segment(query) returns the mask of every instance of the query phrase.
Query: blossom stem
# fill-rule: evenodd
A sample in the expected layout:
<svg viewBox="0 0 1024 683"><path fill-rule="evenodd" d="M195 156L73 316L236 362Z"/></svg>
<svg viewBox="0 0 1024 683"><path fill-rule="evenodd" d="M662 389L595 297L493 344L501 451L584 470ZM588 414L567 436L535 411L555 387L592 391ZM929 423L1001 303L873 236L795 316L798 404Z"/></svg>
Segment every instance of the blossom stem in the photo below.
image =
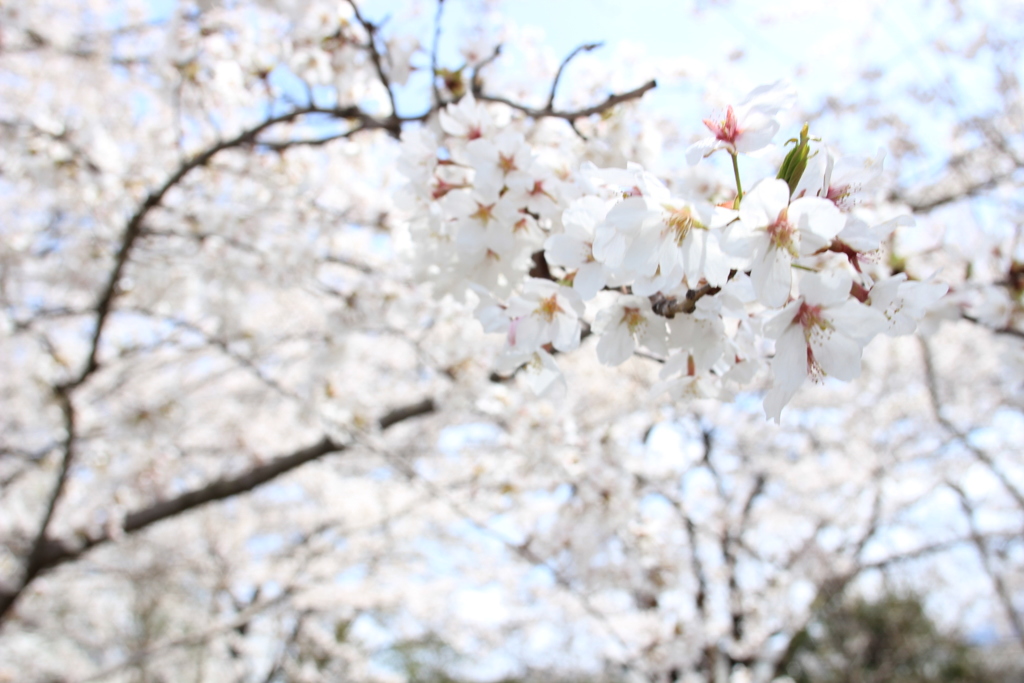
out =
<svg viewBox="0 0 1024 683"><path fill-rule="evenodd" d="M734 204L734 209L738 211L743 196L743 192L738 164L738 155L735 153L731 153L732 162L737 192L737 195Z"/></svg>

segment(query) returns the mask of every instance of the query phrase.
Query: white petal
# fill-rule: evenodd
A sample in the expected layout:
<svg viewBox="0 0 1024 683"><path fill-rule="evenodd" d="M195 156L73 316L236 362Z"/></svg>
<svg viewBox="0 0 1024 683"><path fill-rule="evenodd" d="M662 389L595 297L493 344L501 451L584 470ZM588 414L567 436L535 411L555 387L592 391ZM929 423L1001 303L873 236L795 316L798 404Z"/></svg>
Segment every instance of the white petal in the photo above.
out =
<svg viewBox="0 0 1024 683"><path fill-rule="evenodd" d="M546 327L538 317L534 315L527 315L518 319L515 328L513 348L517 351L525 352L538 350L542 344L547 342L543 339L544 332Z"/></svg>
<svg viewBox="0 0 1024 683"><path fill-rule="evenodd" d="M749 225L751 229L762 228L774 223L783 209L787 208L789 201L789 189L787 183L779 179L771 178L762 181L744 196L740 208L740 220Z"/></svg>
<svg viewBox="0 0 1024 683"><path fill-rule="evenodd" d="M786 331L788 327L792 325L802 303L800 300L795 300L784 307L780 312L765 323L763 330L766 337L770 339L780 339Z"/></svg>
<svg viewBox="0 0 1024 683"><path fill-rule="evenodd" d="M647 220L651 218L652 212L644 198L640 197L630 197L615 205L608 213L605 220L606 224L627 235L636 234Z"/></svg>
<svg viewBox="0 0 1024 683"><path fill-rule="evenodd" d="M593 247L594 257L611 268L617 268L622 262L626 249L626 237L609 226L600 226L597 231Z"/></svg>
<svg viewBox="0 0 1024 683"><path fill-rule="evenodd" d="M760 248L767 248L770 238L766 231L741 221L734 221L723 231L720 244L725 253L743 259L748 259ZM749 264L745 264L743 270L749 268Z"/></svg>
<svg viewBox="0 0 1024 683"><path fill-rule="evenodd" d="M834 330L824 330L814 329L809 341L815 360L826 375L845 381L850 381L859 376L861 369L861 358L862 346L857 342L843 334Z"/></svg>
<svg viewBox="0 0 1024 683"><path fill-rule="evenodd" d="M659 316L652 314L647 321L646 325L642 327L639 336L639 343L644 346L653 353L662 356L668 355L667 342L667 332L664 319Z"/></svg>
<svg viewBox="0 0 1024 683"><path fill-rule="evenodd" d="M707 236L704 258L704 276L710 285L717 287L723 286L727 283L730 269L730 262L721 248L717 234L712 233Z"/></svg>
<svg viewBox="0 0 1024 683"><path fill-rule="evenodd" d="M852 282L852 278L849 273L844 270L836 270L832 269L821 273L806 273L800 278L799 289L809 305L829 307L837 305L849 299Z"/></svg>
<svg viewBox="0 0 1024 683"><path fill-rule="evenodd" d="M767 417L780 423L782 409L789 402L805 379L807 366L807 348L802 328L792 325L776 343L776 352L771 364L773 379L772 387L765 396L763 405Z"/></svg>
<svg viewBox="0 0 1024 683"><path fill-rule="evenodd" d="M596 349L598 358L601 363L614 366L621 364L631 356L635 348L635 342L626 325L615 325L607 332L601 336Z"/></svg>
<svg viewBox="0 0 1024 683"><path fill-rule="evenodd" d="M741 153L749 153L763 148L771 143L772 139L780 128L780 124L776 121L760 115L753 115L745 122L748 127L736 139L736 150Z"/></svg>
<svg viewBox="0 0 1024 683"><path fill-rule="evenodd" d="M581 331L576 316L558 315L553 322L556 330L552 342L554 347L558 350L564 352L574 351L579 345L581 337Z"/></svg>
<svg viewBox="0 0 1024 683"><path fill-rule="evenodd" d="M557 395L566 391L566 383L563 375L551 355L540 349L529 363L524 367L523 375L530 388L538 395L553 394Z"/></svg>
<svg viewBox="0 0 1024 683"><path fill-rule="evenodd" d="M876 335L885 332L888 327L888 322L883 313L851 298L843 303L827 309L827 316L838 331L865 344Z"/></svg>
<svg viewBox="0 0 1024 683"><path fill-rule="evenodd" d="M787 250L769 246L762 259L754 261L751 278L760 301L767 306L776 307L784 305L789 297L792 285L792 258Z"/></svg>
<svg viewBox="0 0 1024 683"><path fill-rule="evenodd" d="M841 231L845 224L846 219L833 202L819 197L805 197L796 200L789 206L788 215L789 221L799 229L801 233L813 233L829 243ZM819 247L813 246L814 251Z"/></svg>
<svg viewBox="0 0 1024 683"><path fill-rule="evenodd" d="M552 265L563 266L571 268L577 268L586 263L587 259L591 254L591 246L565 234L557 234L549 236L544 244L546 261Z"/></svg>
<svg viewBox="0 0 1024 683"><path fill-rule="evenodd" d="M709 137L701 140L691 145L686 151L686 158L689 165L696 165L704 158L720 148L720 143L715 137Z"/></svg>
<svg viewBox="0 0 1024 683"><path fill-rule="evenodd" d="M607 281L607 277L604 266L600 263L596 262L591 262L583 265L579 268L573 280L573 288L584 300L588 300L594 297L605 285Z"/></svg>

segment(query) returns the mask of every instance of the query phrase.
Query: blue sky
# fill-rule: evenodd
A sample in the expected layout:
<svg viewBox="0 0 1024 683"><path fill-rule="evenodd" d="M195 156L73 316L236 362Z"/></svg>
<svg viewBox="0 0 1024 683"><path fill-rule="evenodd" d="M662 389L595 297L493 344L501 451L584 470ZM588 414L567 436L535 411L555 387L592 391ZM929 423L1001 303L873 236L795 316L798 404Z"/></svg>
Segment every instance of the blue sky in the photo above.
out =
<svg viewBox="0 0 1024 683"><path fill-rule="evenodd" d="M500 26L534 27L541 36L539 43L555 62L583 43L603 41L606 45L592 56L606 60L610 83L632 83L629 65L618 59L624 53L643 53L657 60L684 59L699 60L717 71L726 64L734 82L714 82L710 79L660 83L658 90L644 98L649 106L672 113L684 131L702 132L700 120L713 106L699 97L704 90L718 91L720 97L740 97L752 87L786 77L798 88L801 108L813 111L828 97L874 97L883 107L905 97L906 88L937 86L936 90L956 103L943 116L913 101L895 105L915 119L914 125L928 140L943 141L955 114L979 113L992 105L991 69L982 56L969 66L937 51L930 43L939 36L953 45L968 43L984 26L998 33L1004 6L996 0L976 0L965 4L982 9L953 24L948 5L920 0L862 0L845 3L824 3L808 0L768 3L746 0L506 0L490 3L504 18ZM890 132L822 122L816 132L831 141L840 140L847 153L870 155L889 142ZM436 4L430 0L363 0L363 14L377 20L389 15L395 29L406 23L409 13L402 8L415 8L427 40ZM458 65L457 34L479 10L483 0L446 0L442 55L448 66ZM920 181L940 166L945 149L939 147L907 168ZM799 129L795 120L780 136L779 143ZM509 49L500 61L506 66L514 60ZM876 71L875 81L860 78L865 71ZM636 73L635 84L645 79Z"/></svg>

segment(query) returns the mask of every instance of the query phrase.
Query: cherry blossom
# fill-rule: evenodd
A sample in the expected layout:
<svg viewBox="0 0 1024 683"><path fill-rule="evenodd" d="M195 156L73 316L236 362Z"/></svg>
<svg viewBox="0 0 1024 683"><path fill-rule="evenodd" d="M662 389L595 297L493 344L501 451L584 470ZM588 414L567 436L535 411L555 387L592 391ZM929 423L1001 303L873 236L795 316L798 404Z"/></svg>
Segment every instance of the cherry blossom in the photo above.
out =
<svg viewBox="0 0 1024 683"><path fill-rule="evenodd" d="M571 284L585 301L593 298L608 282L608 273L604 265L595 259L593 252L594 233L597 225L602 222L612 204L595 196L588 195L571 203L562 214L563 233L551 234L544 243L546 261L550 264L576 270Z"/></svg>
<svg viewBox="0 0 1024 683"><path fill-rule="evenodd" d="M771 365L773 383L764 400L764 409L768 418L780 423L782 410L808 375L816 379L831 377L845 381L853 380L860 374L862 349L867 340L888 328L885 317L878 311L862 304L849 296L853 278L845 271L831 271L823 274L808 273L800 281L801 296L787 305L765 325L765 335L775 340L775 355Z"/></svg>
<svg viewBox="0 0 1024 683"><path fill-rule="evenodd" d="M650 302L647 298L635 296L624 296L618 298L614 304L598 313L593 330L601 336L597 348L598 359L603 363L610 365L618 365L626 361L638 346L643 346L656 354L663 355L667 352L665 323L663 319L653 313Z"/></svg>
<svg viewBox="0 0 1024 683"><path fill-rule="evenodd" d="M686 151L687 160L692 166L719 149L724 149L731 154L748 153L759 150L769 144L781 126L775 118L779 112L795 103L795 92L791 86L782 80L773 84L756 87L735 106L729 105L721 119L707 119L703 122L714 135L692 144Z"/></svg>
<svg viewBox="0 0 1024 683"><path fill-rule="evenodd" d="M582 300L574 290L548 281L529 277L524 283L521 295L512 297L508 303L507 312L513 322L507 338L510 348L520 351L534 351L549 343L556 349L565 352L574 350L580 343L579 317L585 312Z"/></svg>
<svg viewBox="0 0 1024 683"><path fill-rule="evenodd" d="M1020 189L1014 80L977 72L1020 51L1002 22L976 22L956 35L985 35L958 58L958 42L941 36L957 76L913 92L943 92L929 103L927 122L915 119L890 82L869 87L887 96L859 105L863 91L840 69L821 82L828 106L802 128L788 129L780 114L793 100L782 83L760 88L703 126L645 95L684 76L690 84L675 96L730 89L749 77L742 59L723 65L643 55L637 47L598 59L584 45L559 66L537 33L489 15L451 18L451 3L409 4L389 16L367 1L145 3L4 2L0 24L0 680L398 681L409 678L766 682L821 614L821 596L867 594L893 584L928 591L929 606L954 604L968 634L1020 641L1023 258L1014 193ZM692 161L724 148L734 162L731 175L710 164L688 165L679 143L710 127L712 137L689 150ZM871 128L871 149L892 130L888 175L880 175L882 155L864 159L861 133ZM987 102L984 117L966 118L943 102ZM797 154L769 147L773 135L797 138Z"/></svg>
<svg viewBox="0 0 1024 683"><path fill-rule="evenodd" d="M792 283L792 268L794 261L826 247L845 225L843 217L831 202L815 197L805 197L789 202L789 189L784 181L772 179L760 183L746 195L740 209L740 220L731 226L727 239L732 254L749 259L752 280L759 299L768 306L781 306L788 299Z"/></svg>
<svg viewBox="0 0 1024 683"><path fill-rule="evenodd" d="M928 282L908 281L906 273L899 273L874 284L870 291L867 303L873 308L882 312L888 322L885 333L891 336L899 336L912 334L920 321L948 290L948 285L936 282Z"/></svg>

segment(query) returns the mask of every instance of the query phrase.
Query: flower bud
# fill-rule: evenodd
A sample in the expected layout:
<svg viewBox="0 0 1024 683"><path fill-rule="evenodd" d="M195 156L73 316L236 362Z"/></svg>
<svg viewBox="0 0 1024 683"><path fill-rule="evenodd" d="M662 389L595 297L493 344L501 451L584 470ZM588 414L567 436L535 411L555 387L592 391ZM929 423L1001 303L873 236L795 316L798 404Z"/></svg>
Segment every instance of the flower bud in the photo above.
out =
<svg viewBox="0 0 1024 683"><path fill-rule="evenodd" d="M786 181L791 193L795 190L806 168L809 157L809 144L810 139L808 135L809 124L805 123L801 131L799 140L792 139L787 142L795 142L795 146L786 156L776 178Z"/></svg>

